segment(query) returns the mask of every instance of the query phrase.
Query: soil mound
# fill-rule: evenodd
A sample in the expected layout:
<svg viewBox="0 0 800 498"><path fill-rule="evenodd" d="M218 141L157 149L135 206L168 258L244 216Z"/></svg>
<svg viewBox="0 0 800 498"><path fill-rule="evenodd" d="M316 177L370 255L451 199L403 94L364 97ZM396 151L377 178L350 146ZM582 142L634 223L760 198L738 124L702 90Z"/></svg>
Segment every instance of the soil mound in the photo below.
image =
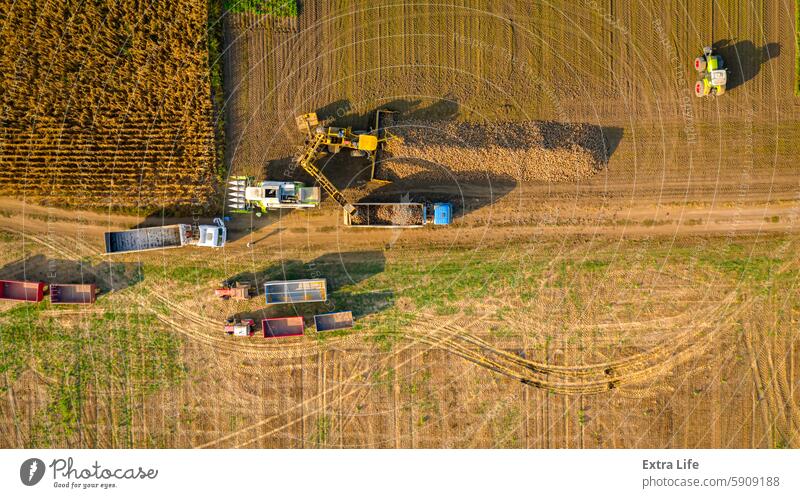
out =
<svg viewBox="0 0 800 498"><path fill-rule="evenodd" d="M605 166L608 157L601 127L587 124L567 124L551 122L532 122L484 124L420 121L404 121L388 130L402 140L389 141L381 170L391 179L400 179L425 172L432 179L480 180L488 175L510 177L519 182L568 182L589 178Z"/></svg>

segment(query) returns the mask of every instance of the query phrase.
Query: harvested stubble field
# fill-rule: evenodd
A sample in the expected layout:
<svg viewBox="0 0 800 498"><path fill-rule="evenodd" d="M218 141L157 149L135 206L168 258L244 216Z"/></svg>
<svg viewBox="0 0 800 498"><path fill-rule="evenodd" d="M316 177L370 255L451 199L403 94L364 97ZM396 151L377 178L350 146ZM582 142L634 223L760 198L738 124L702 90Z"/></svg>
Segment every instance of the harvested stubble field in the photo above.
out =
<svg viewBox="0 0 800 498"><path fill-rule="evenodd" d="M198 447L797 447L800 443L798 259L800 116L792 88L792 13L783 2L732 0L691 3L680 1L593 2L346 0L304 2L300 17L280 20L250 13L229 13L224 17L228 145L225 158L235 174L279 175L303 138L294 130L294 116L311 110L340 123L364 127L370 110L385 106L400 111L398 122L437 122L441 125L548 122L600 127L608 158L594 175L563 182L517 180L498 195L496 180L516 172L483 170L493 181L445 182L423 170L377 190L388 196L456 197L457 218L449 229L356 231L341 226L341 210L324 209L231 222L232 241L212 259L202 248L117 256L114 263L143 263L144 279L100 298L94 308L68 309L0 304L3 374L0 378L0 446ZM47 259L64 258L95 268L104 229L135 226L141 218L44 209L0 199L0 272L47 273ZM226 317L312 315L327 308L263 308L262 301L220 301L210 292L221 280L237 275L252 281L325 276L336 308L354 310L354 330L278 341L226 337L220 330ZM721 100L692 100L692 60L703 45L722 42L735 84ZM340 185L354 185L364 165L342 163L325 163ZM348 188L353 203L369 188ZM97 341L108 329L112 339Z"/></svg>
<svg viewBox="0 0 800 498"><path fill-rule="evenodd" d="M0 8L3 12L0 51L0 105L4 111L0 123L0 193L24 197L53 205L108 207L141 207L203 204L214 191L215 151L206 31L207 11L206 3L171 0L154 3L105 1L91 2L1 1Z"/></svg>
<svg viewBox="0 0 800 498"><path fill-rule="evenodd" d="M589 125L536 122L477 124L436 122L408 120L386 129L399 139L388 142L387 153L381 166L388 177L405 178L422 172L432 181L450 181L454 175L461 180L472 179L479 182L489 175L506 175L519 182L561 182L588 179L604 167L607 160L607 152L601 128ZM425 162L431 163L434 167L425 169Z"/></svg>

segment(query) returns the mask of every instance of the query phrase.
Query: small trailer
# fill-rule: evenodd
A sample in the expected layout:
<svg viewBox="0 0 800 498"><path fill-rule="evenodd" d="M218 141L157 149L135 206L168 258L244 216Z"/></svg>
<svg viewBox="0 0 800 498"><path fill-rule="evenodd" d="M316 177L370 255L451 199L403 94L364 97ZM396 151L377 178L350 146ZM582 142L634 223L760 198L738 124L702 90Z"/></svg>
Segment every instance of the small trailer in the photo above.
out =
<svg viewBox="0 0 800 498"><path fill-rule="evenodd" d="M44 295L44 289L46 284L42 282L35 282L8 280L0 280L0 300L35 302L43 301Z"/></svg>
<svg viewBox="0 0 800 498"><path fill-rule="evenodd" d="M245 300L251 298L253 289L249 282L239 282L234 285L224 284L219 288L215 289L215 295L224 300L230 299L239 300Z"/></svg>
<svg viewBox="0 0 800 498"><path fill-rule="evenodd" d="M225 245L227 232L222 220L215 217L213 225L199 225L194 227L188 224L179 224L156 227L149 227L116 232L108 232L104 233L105 241L105 254L113 254L175 248L190 245L219 248Z"/></svg>
<svg viewBox="0 0 800 498"><path fill-rule="evenodd" d="M266 304L268 305L294 303L304 303L325 301L327 297L326 279L304 279L302 280L278 281L271 281L264 284Z"/></svg>
<svg viewBox="0 0 800 498"><path fill-rule="evenodd" d="M233 318L229 318L226 322L224 329L226 334L239 337L251 337L254 333L253 328L255 324L254 320L249 318L237 320Z"/></svg>
<svg viewBox="0 0 800 498"><path fill-rule="evenodd" d="M50 300L51 304L91 304L95 302L96 298L96 284L50 284Z"/></svg>
<svg viewBox="0 0 800 498"><path fill-rule="evenodd" d="M344 225L355 227L390 228L416 228L431 223L435 225L449 225L451 220L453 206L449 203L435 203L430 210L428 205L421 203L355 203L353 212L344 211Z"/></svg>
<svg viewBox="0 0 800 498"><path fill-rule="evenodd" d="M338 312L316 315L314 317L315 325L318 332L331 331L353 328L353 317L351 311L344 311L342 312Z"/></svg>
<svg viewBox="0 0 800 498"><path fill-rule="evenodd" d="M302 317L298 316L289 317L270 318L262 320L262 325L263 333L265 338L272 338L296 336L301 336L304 332L304 322Z"/></svg>

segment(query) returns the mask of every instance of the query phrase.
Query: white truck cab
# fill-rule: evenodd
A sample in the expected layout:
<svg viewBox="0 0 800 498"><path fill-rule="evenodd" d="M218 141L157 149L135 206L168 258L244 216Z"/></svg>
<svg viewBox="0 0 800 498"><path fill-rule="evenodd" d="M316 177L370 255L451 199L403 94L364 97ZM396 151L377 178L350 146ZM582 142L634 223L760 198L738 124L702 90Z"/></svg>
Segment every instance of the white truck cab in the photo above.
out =
<svg viewBox="0 0 800 498"><path fill-rule="evenodd" d="M225 246L227 231L222 220L218 218L213 219L214 225L199 225L199 235L197 245L201 247L213 247L217 248Z"/></svg>

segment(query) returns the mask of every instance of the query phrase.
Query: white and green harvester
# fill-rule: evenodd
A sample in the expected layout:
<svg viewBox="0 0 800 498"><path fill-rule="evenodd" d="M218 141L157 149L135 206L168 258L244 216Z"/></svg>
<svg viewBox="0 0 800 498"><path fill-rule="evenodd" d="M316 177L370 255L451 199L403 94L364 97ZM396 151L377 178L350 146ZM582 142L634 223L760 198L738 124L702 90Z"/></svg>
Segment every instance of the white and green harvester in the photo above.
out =
<svg viewBox="0 0 800 498"><path fill-rule="evenodd" d="M319 187L306 187L302 182L286 181L254 181L253 177L238 176L230 178L227 203L231 213L249 213L254 211L258 214L276 209L298 209L319 207L321 194Z"/></svg>

